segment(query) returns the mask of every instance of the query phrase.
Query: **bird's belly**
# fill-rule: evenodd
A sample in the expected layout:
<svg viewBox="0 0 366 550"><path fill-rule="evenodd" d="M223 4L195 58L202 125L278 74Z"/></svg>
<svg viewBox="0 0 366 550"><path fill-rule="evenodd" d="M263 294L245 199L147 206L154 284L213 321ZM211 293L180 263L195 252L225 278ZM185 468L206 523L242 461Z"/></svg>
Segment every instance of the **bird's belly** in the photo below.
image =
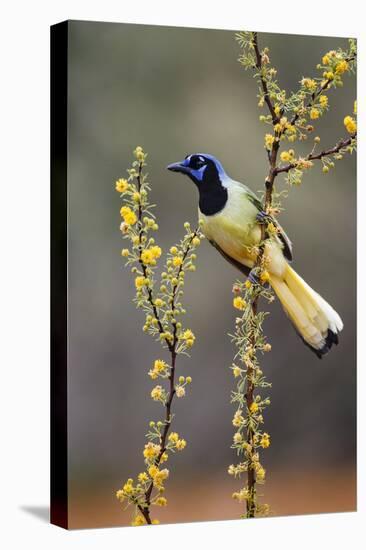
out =
<svg viewBox="0 0 366 550"><path fill-rule="evenodd" d="M255 217L247 223L238 223L238 221L220 213L210 216L206 216L200 213L200 219L203 221L202 230L206 237L220 247L221 250L231 258L251 269L254 265L257 257L258 249L261 239L261 230L260 225L256 222ZM281 276L284 272L287 263L285 259L280 245L275 242L271 242L266 245L265 255L268 260L268 271L277 276Z"/></svg>
<svg viewBox="0 0 366 550"><path fill-rule="evenodd" d="M239 224L228 217L219 213L212 216L205 216L201 214L200 217L203 221L202 230L205 235L208 239L213 241L230 257L250 268L254 266L256 255L253 248L260 243L261 233L260 227L256 223Z"/></svg>

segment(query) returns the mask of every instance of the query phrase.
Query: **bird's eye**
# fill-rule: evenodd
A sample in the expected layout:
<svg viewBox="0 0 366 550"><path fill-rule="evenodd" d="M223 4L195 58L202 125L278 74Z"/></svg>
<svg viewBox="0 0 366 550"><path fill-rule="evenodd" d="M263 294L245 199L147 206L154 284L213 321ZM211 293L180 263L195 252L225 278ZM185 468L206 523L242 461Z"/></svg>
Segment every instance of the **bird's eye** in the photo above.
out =
<svg viewBox="0 0 366 550"><path fill-rule="evenodd" d="M205 160L203 157L199 156L195 156L193 157L192 158L190 164L193 169L198 169L205 165Z"/></svg>

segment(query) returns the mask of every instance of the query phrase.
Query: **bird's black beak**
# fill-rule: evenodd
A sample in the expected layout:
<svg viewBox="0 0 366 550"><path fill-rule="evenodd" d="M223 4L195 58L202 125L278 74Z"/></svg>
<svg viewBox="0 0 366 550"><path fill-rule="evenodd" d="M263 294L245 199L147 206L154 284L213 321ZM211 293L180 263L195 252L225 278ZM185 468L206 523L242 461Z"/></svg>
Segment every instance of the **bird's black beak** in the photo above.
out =
<svg viewBox="0 0 366 550"><path fill-rule="evenodd" d="M185 174L186 174L190 171L189 170L187 166L186 167L183 160L182 162L178 162L170 164L167 167L168 170L175 172L179 172Z"/></svg>

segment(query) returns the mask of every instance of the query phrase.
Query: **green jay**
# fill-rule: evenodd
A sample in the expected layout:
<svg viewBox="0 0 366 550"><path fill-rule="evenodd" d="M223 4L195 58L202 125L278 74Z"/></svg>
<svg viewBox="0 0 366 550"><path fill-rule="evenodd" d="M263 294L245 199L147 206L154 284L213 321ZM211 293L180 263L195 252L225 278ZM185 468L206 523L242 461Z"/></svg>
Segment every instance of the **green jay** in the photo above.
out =
<svg viewBox="0 0 366 550"><path fill-rule="evenodd" d="M261 203L254 193L245 185L230 178L226 173L221 163L213 155L196 153L186 156L184 160L168 165L168 170L185 174L193 181L199 191L199 218L202 224L202 231L211 244L220 252L223 257L247 276L255 265L256 259L255 247L261 242L261 226L264 216ZM298 333L304 341L316 354L320 358L330 350L333 344L338 344L338 334L343 328L342 320L335 310L300 277L289 264L292 259L292 243L274 218L270 219L277 229L275 237L268 241L265 248L265 255L268 266L269 282Z"/></svg>

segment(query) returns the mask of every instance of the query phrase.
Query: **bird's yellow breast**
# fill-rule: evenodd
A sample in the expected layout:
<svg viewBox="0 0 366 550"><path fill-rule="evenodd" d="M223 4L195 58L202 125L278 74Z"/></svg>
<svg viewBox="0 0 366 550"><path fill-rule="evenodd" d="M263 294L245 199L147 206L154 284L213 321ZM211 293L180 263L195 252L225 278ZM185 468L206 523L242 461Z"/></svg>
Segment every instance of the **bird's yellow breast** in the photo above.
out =
<svg viewBox="0 0 366 550"><path fill-rule="evenodd" d="M224 208L219 212L211 216L207 216L199 212L199 216L203 223L202 230L206 237L218 245L225 254L242 264L250 268L254 266L256 254L252 247L258 246L261 240L261 228L256 219L258 210L248 197L247 192L243 186L239 184L235 184L228 187L228 199ZM286 264L280 244L272 243L266 247L266 255L269 259L269 271L277 275L283 272Z"/></svg>

